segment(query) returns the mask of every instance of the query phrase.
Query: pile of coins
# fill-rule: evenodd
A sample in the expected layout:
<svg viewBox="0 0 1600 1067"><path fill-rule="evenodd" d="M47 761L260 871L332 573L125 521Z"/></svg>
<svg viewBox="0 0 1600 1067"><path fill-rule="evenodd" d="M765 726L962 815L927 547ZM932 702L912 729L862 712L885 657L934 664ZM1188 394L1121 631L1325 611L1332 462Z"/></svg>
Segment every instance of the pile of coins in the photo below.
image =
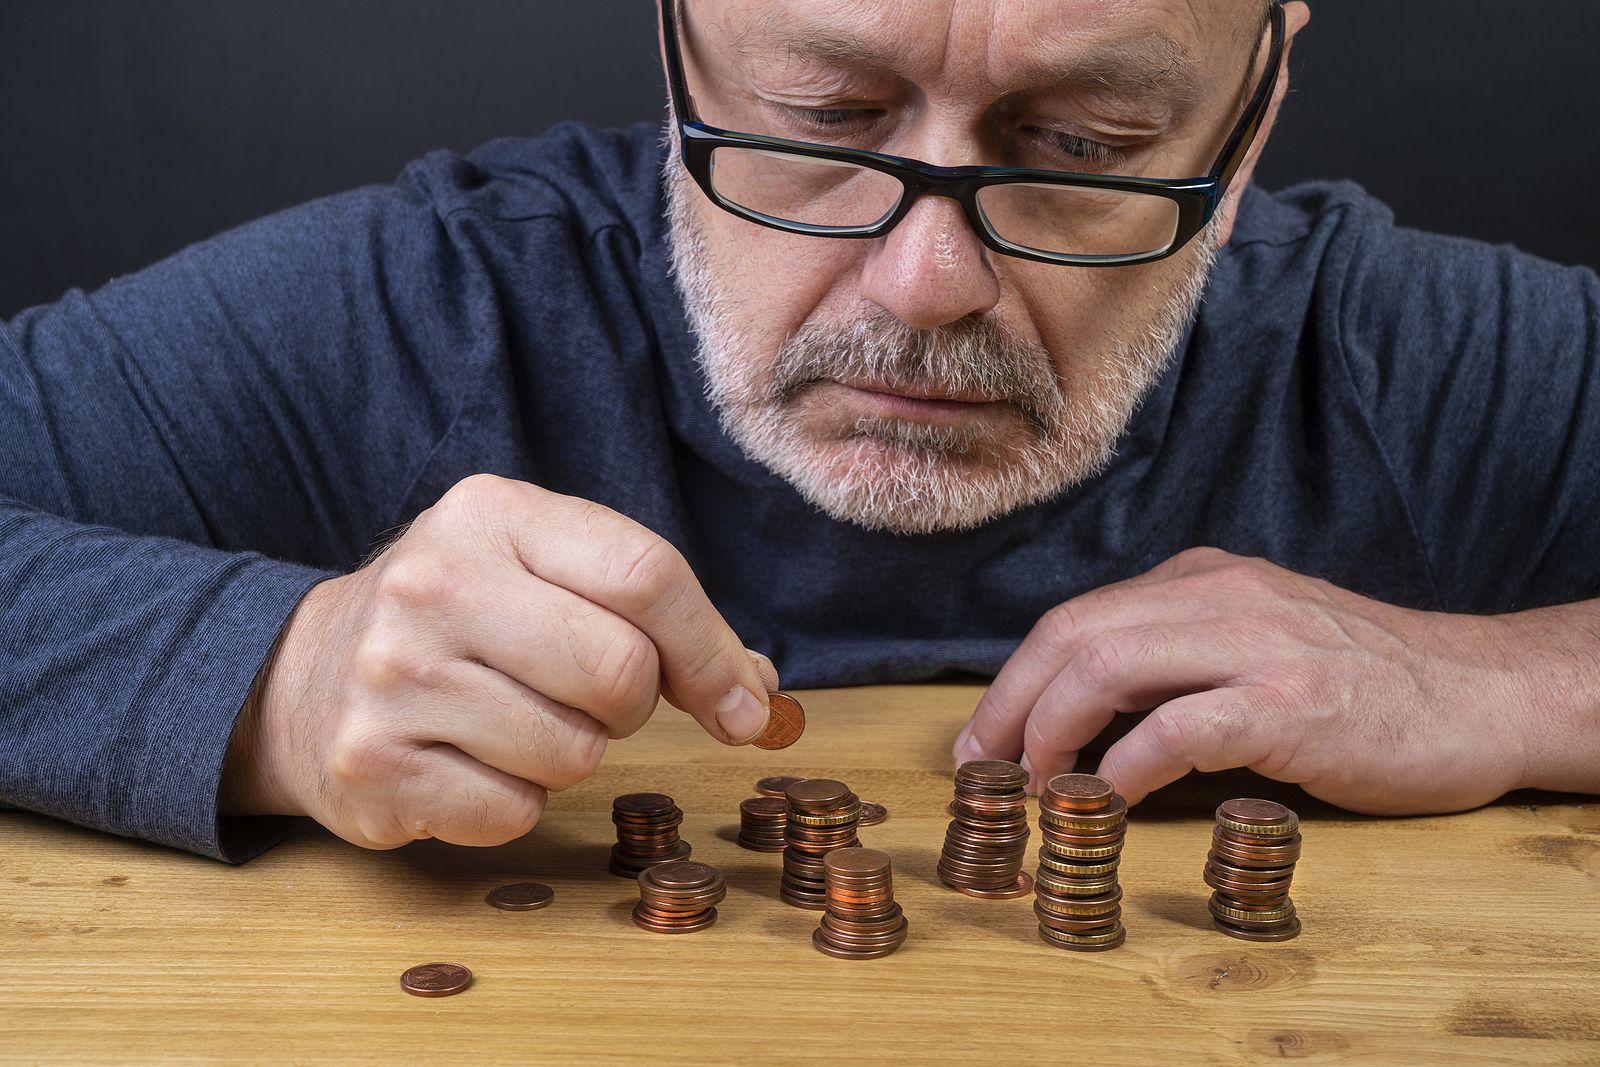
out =
<svg viewBox="0 0 1600 1067"><path fill-rule="evenodd" d="M743 800L740 805L740 828L736 843L742 847L757 852L780 852L786 848L787 802L785 798L772 796L757 796Z"/></svg>
<svg viewBox="0 0 1600 1067"><path fill-rule="evenodd" d="M955 818L949 824L936 872L941 881L965 894L984 898L1012 898L1027 895L1033 888L1033 880L1022 870L1029 834L1025 788L1029 775L1019 764L997 760L981 760L964 763L955 773L955 796L950 809Z"/></svg>
<svg viewBox="0 0 1600 1067"><path fill-rule="evenodd" d="M908 923L900 906L894 901L890 856L880 851L860 847L835 850L825 857L826 910L813 937L813 945L826 955L847 959L871 959L885 956L895 951L907 938Z"/></svg>
<svg viewBox="0 0 1600 1067"><path fill-rule="evenodd" d="M1225 801L1216 811L1212 845L1204 869L1204 881L1214 889L1209 905L1216 928L1234 937L1252 941L1285 941L1301 933L1301 925L1289 892L1302 841L1297 814L1281 804L1264 800L1243 798Z"/></svg>
<svg viewBox="0 0 1600 1067"><path fill-rule="evenodd" d="M634 878L653 865L689 857L691 846L679 838L678 828L683 820L683 813L670 796L661 793L643 792L622 795L614 798L612 820L617 828L617 844L612 847L609 870L620 877Z"/></svg>
<svg viewBox="0 0 1600 1067"><path fill-rule="evenodd" d="M857 834L861 805L858 797L844 783L830 779L809 779L790 785L786 791L786 846L783 853L784 867L780 888L780 898L794 906L816 910L826 908L827 894L824 858L835 849L859 847Z"/></svg>
<svg viewBox="0 0 1600 1067"><path fill-rule="evenodd" d="M1065 774L1052 778L1040 798L1040 830L1043 839L1039 854L1034 910L1039 922L1039 934L1047 944L1082 951L1110 950L1124 944L1126 936L1121 920L1121 893L1117 871L1126 830L1126 802L1103 777L1084 774Z"/></svg>
<svg viewBox="0 0 1600 1067"><path fill-rule="evenodd" d="M710 927L717 919L716 905L726 897L724 878L717 869L701 862L681 860L658 864L640 872L638 879L641 899L632 912L632 921L643 929L661 933L685 933Z"/></svg>

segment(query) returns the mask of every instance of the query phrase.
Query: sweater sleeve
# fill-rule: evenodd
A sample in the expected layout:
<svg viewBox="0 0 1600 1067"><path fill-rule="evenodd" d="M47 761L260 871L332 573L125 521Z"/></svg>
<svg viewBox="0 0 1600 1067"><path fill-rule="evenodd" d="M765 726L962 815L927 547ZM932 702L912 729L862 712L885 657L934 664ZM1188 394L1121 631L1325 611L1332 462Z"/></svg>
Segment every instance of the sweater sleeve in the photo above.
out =
<svg viewBox="0 0 1600 1067"><path fill-rule="evenodd" d="M406 493L457 414L461 363L475 347L493 343L492 306L475 259L453 235L438 194L472 179L465 162L443 155L415 166L393 187L368 189L299 208L202 244L91 295L76 292L0 325L0 803L238 863L259 852L286 832L283 819L217 820L217 797L224 754L245 695L288 615L311 584L351 567L400 516Z"/></svg>
<svg viewBox="0 0 1600 1067"><path fill-rule="evenodd" d="M1600 281L1590 269L1559 266L1509 248L1395 227L1386 212L1372 210L1361 219L1333 328L1392 476L1405 498L1443 610L1501 612L1600 597Z"/></svg>

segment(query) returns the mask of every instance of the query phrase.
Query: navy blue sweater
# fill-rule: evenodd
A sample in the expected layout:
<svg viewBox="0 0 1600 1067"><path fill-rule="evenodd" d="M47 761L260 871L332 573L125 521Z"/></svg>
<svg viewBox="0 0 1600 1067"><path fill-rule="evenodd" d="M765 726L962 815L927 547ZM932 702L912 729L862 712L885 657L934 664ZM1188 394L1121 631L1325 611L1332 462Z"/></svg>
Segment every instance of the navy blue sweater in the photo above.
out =
<svg viewBox="0 0 1600 1067"><path fill-rule="evenodd" d="M222 755L244 696L285 618L311 583L352 568L377 541L475 471L525 479L626 512L679 547L743 641L772 655L790 687L899 682L995 672L1040 614L1074 594L1133 575L1195 544L1255 555L1392 603L1490 613L1600 594L1600 284L1593 273L1470 242L1406 231L1356 186L1317 183L1272 196L1252 190L1180 357L1139 412L1106 474L1055 499L966 533L911 537L869 532L825 518L726 439L707 404L667 265L655 126L606 133L569 125L539 139L496 142L466 157L439 152L408 168L398 182L316 202L229 233L89 295L77 291L0 326L0 802L238 862L282 835L282 820L217 819Z"/></svg>

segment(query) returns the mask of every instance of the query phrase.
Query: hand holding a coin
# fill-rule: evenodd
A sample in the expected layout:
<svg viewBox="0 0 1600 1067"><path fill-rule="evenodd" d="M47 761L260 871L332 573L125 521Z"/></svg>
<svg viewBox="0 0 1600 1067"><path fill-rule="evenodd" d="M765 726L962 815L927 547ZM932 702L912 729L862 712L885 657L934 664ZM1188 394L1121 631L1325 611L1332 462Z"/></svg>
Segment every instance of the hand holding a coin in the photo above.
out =
<svg viewBox="0 0 1600 1067"><path fill-rule="evenodd" d="M596 770L609 740L637 732L664 696L725 745L747 744L768 726L767 694L779 682L770 662L742 646L673 545L604 506L483 474L457 484L365 568L315 586L299 603L253 689L230 743L222 787L222 813L309 815L355 845L382 849L429 837L470 845L495 845L526 834L540 819L548 792L573 786Z"/></svg>
<svg viewBox="0 0 1600 1067"><path fill-rule="evenodd" d="M1518 787L1584 790L1600 787L1600 733L1592 724L1596 662L1592 649L1582 654L1569 635L1595 633L1592 607L1576 605L1491 617L1416 611L1382 603L1269 563L1209 549L1184 552L1139 577L1084 594L1048 613L1025 639L990 686L955 746L955 760L1023 758L1035 788L1056 774L1072 770L1080 752L1120 713L1150 712L1106 751L1098 770L1132 803L1189 772L1246 767L1349 809L1376 814L1439 812L1475 807Z"/></svg>

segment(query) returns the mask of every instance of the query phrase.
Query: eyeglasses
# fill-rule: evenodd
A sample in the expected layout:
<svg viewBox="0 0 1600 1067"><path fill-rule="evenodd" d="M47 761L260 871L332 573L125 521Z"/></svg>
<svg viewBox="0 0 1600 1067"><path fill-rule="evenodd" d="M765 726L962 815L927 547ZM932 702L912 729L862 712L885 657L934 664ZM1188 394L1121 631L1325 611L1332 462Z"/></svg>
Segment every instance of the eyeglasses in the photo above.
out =
<svg viewBox="0 0 1600 1067"><path fill-rule="evenodd" d="M715 205L758 224L791 233L840 238L877 238L894 229L921 196L945 196L958 201L983 244L997 252L1033 261L1084 266L1112 266L1151 262L1172 255L1198 234L1213 217L1262 124L1282 60L1285 20L1281 0L1270 3L1271 41L1265 73L1207 175L1173 180L1034 169L975 166L946 168L905 157L727 130L703 123L688 92L677 27L677 0L661 0L669 91L678 123L681 157L690 175Z"/></svg>

